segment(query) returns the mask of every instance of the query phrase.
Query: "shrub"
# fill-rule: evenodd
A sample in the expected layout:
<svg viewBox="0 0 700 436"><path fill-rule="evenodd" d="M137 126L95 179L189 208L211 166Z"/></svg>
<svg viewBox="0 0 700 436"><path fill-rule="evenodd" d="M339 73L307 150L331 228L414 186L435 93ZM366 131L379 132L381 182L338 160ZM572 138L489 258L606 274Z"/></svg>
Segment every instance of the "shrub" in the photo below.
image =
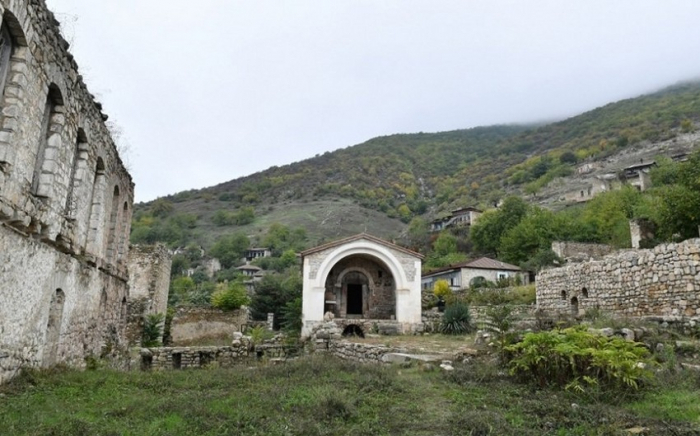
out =
<svg viewBox="0 0 700 436"><path fill-rule="evenodd" d="M457 335L467 333L472 331L471 317L468 306L462 302L457 301L449 305L448 305L444 313L442 322L440 328L441 333Z"/></svg>
<svg viewBox="0 0 700 436"><path fill-rule="evenodd" d="M502 364L506 363L507 352L506 347L511 344L515 335L511 332L511 328L514 321L514 317L512 307L507 305L491 306L486 312L486 321L484 325L485 330L494 335L498 345L499 351L499 356Z"/></svg>
<svg viewBox="0 0 700 436"><path fill-rule="evenodd" d="M437 280L434 286L433 294L440 299L444 299L451 295L452 291L449 284L446 280L442 279L441 280Z"/></svg>
<svg viewBox="0 0 700 436"><path fill-rule="evenodd" d="M160 345L160 341L162 325L165 317L163 313L157 313L153 314L145 315L142 336L142 346L147 347L155 347Z"/></svg>
<svg viewBox="0 0 700 436"><path fill-rule="evenodd" d="M552 331L526 334L523 341L505 348L514 355L509 364L511 374L528 379L534 379L541 386L552 385L563 386L567 389L582 392L588 387L597 386L619 389L638 389L642 383L651 379L652 373L648 368L654 363L650 360L648 350L640 343L626 341L620 338L608 338L588 332L584 327L575 327L562 330L556 329Z"/></svg>
<svg viewBox="0 0 700 436"><path fill-rule="evenodd" d="M234 310L238 309L242 306L248 304L249 300L246 290L243 284L239 282L233 282L229 284L221 284L217 286L217 290L211 295L211 303L213 307L225 310Z"/></svg>

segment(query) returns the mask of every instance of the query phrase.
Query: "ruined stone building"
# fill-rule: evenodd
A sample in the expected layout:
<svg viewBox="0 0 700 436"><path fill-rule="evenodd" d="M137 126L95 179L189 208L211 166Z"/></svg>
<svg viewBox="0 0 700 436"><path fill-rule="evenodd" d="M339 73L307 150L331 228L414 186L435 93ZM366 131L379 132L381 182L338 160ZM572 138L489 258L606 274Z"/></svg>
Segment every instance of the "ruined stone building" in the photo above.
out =
<svg viewBox="0 0 700 436"><path fill-rule="evenodd" d="M122 346L127 314L127 258L134 185L118 154L105 122L107 117L88 90L68 49L69 44L60 36L59 24L42 0L0 0L0 278L0 382L12 377L21 366L41 367L59 363L81 366L87 356L100 354Z"/></svg>
<svg viewBox="0 0 700 436"><path fill-rule="evenodd" d="M695 318L700 317L700 239L690 239L680 243L661 244L651 249L635 249L618 251L596 260L571 264L558 268L544 270L538 275L536 285L537 307L547 312L571 313L575 316L584 315L588 310L596 309L619 316L636 317L680 317Z"/></svg>
<svg viewBox="0 0 700 436"><path fill-rule="evenodd" d="M361 234L317 247L302 252L303 278L302 336L309 336L315 328L322 324L326 314L331 315L339 325L346 328L353 326L363 333L375 325L390 326L395 333L406 333L421 330L421 263L423 256L410 250L366 234Z"/></svg>
<svg viewBox="0 0 700 436"><path fill-rule="evenodd" d="M140 344L143 328L143 320L145 316L153 314L166 314L167 310L168 299L172 261L172 255L166 246L162 244L154 245L138 245L130 246L128 257L129 274L128 279L129 286L128 305L128 316L127 339L130 344Z"/></svg>

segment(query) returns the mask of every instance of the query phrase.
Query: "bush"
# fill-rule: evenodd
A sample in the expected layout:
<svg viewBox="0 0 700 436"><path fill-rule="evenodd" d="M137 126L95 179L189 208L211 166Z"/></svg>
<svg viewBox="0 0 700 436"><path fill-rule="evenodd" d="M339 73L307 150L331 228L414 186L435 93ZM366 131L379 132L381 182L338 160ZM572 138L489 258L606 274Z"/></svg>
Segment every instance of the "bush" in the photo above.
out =
<svg viewBox="0 0 700 436"><path fill-rule="evenodd" d="M500 360L502 364L506 363L508 353L506 347L514 341L515 334L510 330L515 320L513 313L512 307L508 305L490 306L486 312L486 321L484 325L485 330L494 335L498 346Z"/></svg>
<svg viewBox="0 0 700 436"><path fill-rule="evenodd" d="M439 299L444 299L451 295L452 291L449 284L446 280L442 279L441 280L437 280L434 286L433 293Z"/></svg>
<svg viewBox="0 0 700 436"><path fill-rule="evenodd" d="M144 321L142 337L142 347L156 347L160 345L161 330L165 315L161 313L156 313L145 316Z"/></svg>
<svg viewBox="0 0 700 436"><path fill-rule="evenodd" d="M540 386L555 385L583 393L587 387L599 386L615 389L638 389L642 383L652 378L652 373L648 368L654 363L650 360L648 350L640 343L626 341L620 338L610 338L590 333L583 327L575 327L562 330L556 329L552 331L526 334L522 341L505 349L514 356L509 363L511 374L529 380L534 379Z"/></svg>
<svg viewBox="0 0 700 436"><path fill-rule="evenodd" d="M456 335L469 333L473 327L471 323L471 317L468 306L464 302L457 301L447 306L443 316L443 319L440 328L441 333Z"/></svg>
<svg viewBox="0 0 700 436"><path fill-rule="evenodd" d="M211 297L211 303L213 307L225 310L235 310L240 308L240 307L249 303L249 299L245 288L243 284L239 282L234 282L227 285L223 284L218 285L216 292L213 293Z"/></svg>

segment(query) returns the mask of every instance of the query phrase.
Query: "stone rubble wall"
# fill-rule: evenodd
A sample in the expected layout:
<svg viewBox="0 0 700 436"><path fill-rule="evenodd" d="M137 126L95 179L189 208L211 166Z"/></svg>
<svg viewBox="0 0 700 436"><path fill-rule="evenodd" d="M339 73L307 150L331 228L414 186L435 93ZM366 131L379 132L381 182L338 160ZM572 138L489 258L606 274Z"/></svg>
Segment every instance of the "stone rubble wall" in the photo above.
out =
<svg viewBox="0 0 700 436"><path fill-rule="evenodd" d="M222 347L170 347L148 348L141 349L137 356L132 357L131 369L154 370L164 370L177 369L200 368L212 365L218 365L221 367L230 367L240 363L248 356L248 347L244 343L239 345Z"/></svg>
<svg viewBox="0 0 700 436"><path fill-rule="evenodd" d="M14 376L24 366L37 367L64 364L81 367L88 356L109 357L125 347L125 330L128 292L126 263L132 210L134 184L119 156L100 105L89 92L68 49L69 45L61 35L58 22L42 0L0 0L0 24L10 32L13 47L0 97L0 271L0 383Z"/></svg>
<svg viewBox="0 0 700 436"><path fill-rule="evenodd" d="M602 244L554 241L551 247L553 252L560 258L572 261L584 261L592 259L599 259L613 252L615 249L607 244Z"/></svg>
<svg viewBox="0 0 700 436"><path fill-rule="evenodd" d="M423 323L425 327L425 332L432 333L439 332L440 325L442 322L444 313L438 312L437 308L422 312ZM535 313L538 308L534 305L511 305L512 314L518 323L530 323L535 321ZM493 306L483 305L470 305L469 308L472 319L472 323L477 327L481 326L488 321L487 312Z"/></svg>
<svg viewBox="0 0 700 436"><path fill-rule="evenodd" d="M205 341L225 338L227 339L231 338L234 332L241 332L248 323L249 315L248 307L242 307L241 309L233 311L224 311L212 308L182 308L178 309L173 318L170 332L173 345L185 345Z"/></svg>
<svg viewBox="0 0 700 436"><path fill-rule="evenodd" d="M211 366L231 367L256 360L263 359L270 359L283 360L296 357L300 354L299 346L287 345L281 342L281 337L276 337L258 345L253 346L249 337L239 335L230 346L165 347L132 349L130 368L134 370L162 370L203 368Z"/></svg>
<svg viewBox="0 0 700 436"><path fill-rule="evenodd" d="M403 349L392 348L381 345L367 344L347 341L345 340L329 340L317 339L312 341L312 352L327 353L339 358L350 361L364 363L389 363L382 359L386 353L407 352Z"/></svg>
<svg viewBox="0 0 700 436"><path fill-rule="evenodd" d="M652 249L640 250L628 250L612 254L600 260L570 265L543 271L538 276L536 287L538 309L553 312L564 312L580 314L592 308L598 308L603 311L630 317L655 316L665 317L669 316L692 317L700 315L700 239L691 239L680 243L662 244Z"/></svg>
<svg viewBox="0 0 700 436"><path fill-rule="evenodd" d="M0 294L2 302L0 306L0 384L15 376L21 367L41 367L61 363L78 367L84 366L86 357L108 357L126 346L125 336L127 287L124 281L81 262L70 255L59 252L39 241L27 238L0 226ZM64 299L55 329L50 327L51 310L59 289Z"/></svg>

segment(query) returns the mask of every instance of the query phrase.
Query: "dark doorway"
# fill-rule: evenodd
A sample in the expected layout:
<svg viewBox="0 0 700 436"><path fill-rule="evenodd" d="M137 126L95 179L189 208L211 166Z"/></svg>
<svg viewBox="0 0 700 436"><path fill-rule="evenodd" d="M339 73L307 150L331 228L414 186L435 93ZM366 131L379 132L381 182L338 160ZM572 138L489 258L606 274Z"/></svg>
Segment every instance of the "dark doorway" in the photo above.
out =
<svg viewBox="0 0 700 436"><path fill-rule="evenodd" d="M352 324L347 326L344 330L342 334L343 337L354 337L352 336L363 338L365 337L364 333L362 330L362 328L357 325Z"/></svg>
<svg viewBox="0 0 700 436"><path fill-rule="evenodd" d="M362 315L363 303L362 288L362 284L347 284L347 315Z"/></svg>
<svg viewBox="0 0 700 436"><path fill-rule="evenodd" d="M574 317L578 316L579 312L579 308L578 301L577 297L573 297L571 300L571 312Z"/></svg>

